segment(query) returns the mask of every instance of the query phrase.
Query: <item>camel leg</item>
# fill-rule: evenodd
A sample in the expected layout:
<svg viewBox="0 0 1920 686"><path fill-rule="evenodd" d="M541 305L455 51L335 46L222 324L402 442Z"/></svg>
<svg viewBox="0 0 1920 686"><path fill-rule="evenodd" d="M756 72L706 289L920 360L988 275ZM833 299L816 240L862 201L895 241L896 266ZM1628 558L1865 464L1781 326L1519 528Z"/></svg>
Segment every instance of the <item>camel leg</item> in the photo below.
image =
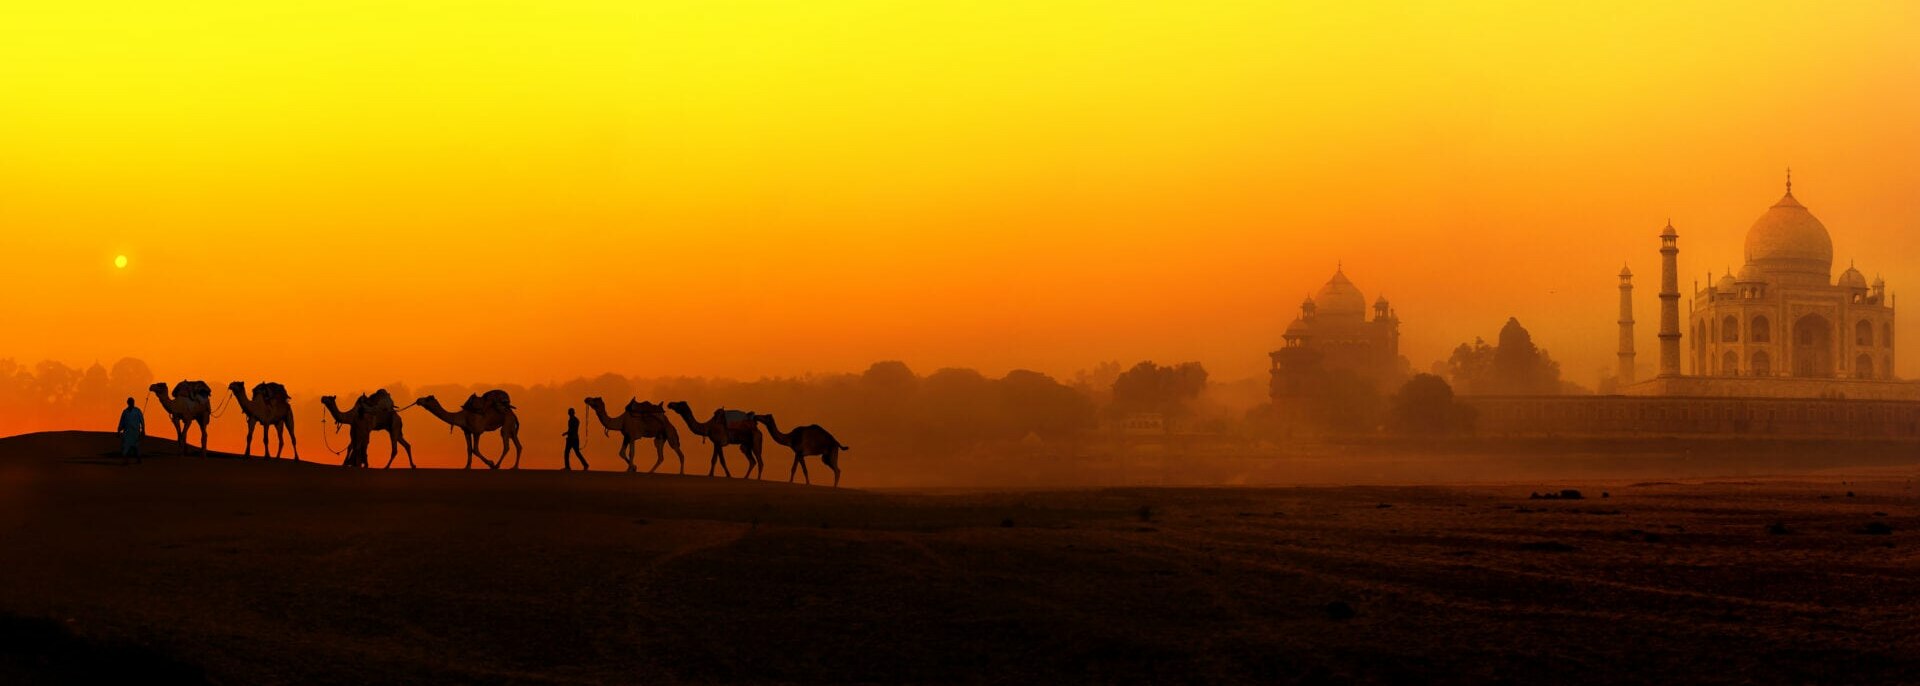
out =
<svg viewBox="0 0 1920 686"><path fill-rule="evenodd" d="M276 434L276 439L277 443L274 456L275 459L283 458L286 445L286 429L284 425L276 424L274 427Z"/></svg>
<svg viewBox="0 0 1920 686"><path fill-rule="evenodd" d="M294 461L298 462L301 461L299 451L297 437L294 425L290 418L285 422L285 431L288 438L291 442L294 450Z"/></svg>
<svg viewBox="0 0 1920 686"><path fill-rule="evenodd" d="M665 439L657 437L653 440L656 447L656 461L653 466L649 469L649 473L655 473L664 460Z"/></svg>
<svg viewBox="0 0 1920 686"><path fill-rule="evenodd" d="M802 476L806 483L810 486L810 475L804 459L805 455L796 451L796 462L799 464Z"/></svg>
<svg viewBox="0 0 1920 686"><path fill-rule="evenodd" d="M187 435L189 422L182 420L175 420L174 424L177 434L177 444L179 448L179 455L184 456L189 454L189 445L187 442Z"/></svg>
<svg viewBox="0 0 1920 686"><path fill-rule="evenodd" d="M523 451L523 447L516 434L509 436L503 433L503 451L500 462L504 463L506 450L505 441L511 440L514 451L515 460L511 468L517 470Z"/></svg>
<svg viewBox="0 0 1920 686"><path fill-rule="evenodd" d="M409 458L409 469L416 469L417 465L414 462L410 444L405 441L403 437L395 433L390 432L390 442L398 446L404 447Z"/></svg>
<svg viewBox="0 0 1920 686"><path fill-rule="evenodd" d="M841 475L841 471L838 465L838 448L830 448L827 452L823 453L821 457L822 462L832 469L834 476L833 484L836 489Z"/></svg>
<svg viewBox="0 0 1920 686"><path fill-rule="evenodd" d="M675 450L679 463L679 473L684 476L685 462L685 458L678 441L676 437L668 441L669 445Z"/></svg>
<svg viewBox="0 0 1920 686"><path fill-rule="evenodd" d="M246 423L246 436L243 451L243 457L251 457L251 452L252 442L254 435L255 423L250 417ZM263 436L263 452L265 452L265 436Z"/></svg>
<svg viewBox="0 0 1920 686"><path fill-rule="evenodd" d="M197 423L200 429L201 439L200 445L201 449L201 456L208 456L208 422L200 419Z"/></svg>
<svg viewBox="0 0 1920 686"><path fill-rule="evenodd" d="M712 464L717 463L727 478L732 478L724 457L723 446L717 443L714 446L712 461L710 468L709 476L712 476L713 469Z"/></svg>
<svg viewBox="0 0 1920 686"><path fill-rule="evenodd" d="M790 468L789 483L797 476L803 462L803 458L797 450L794 456L793 464Z"/></svg>

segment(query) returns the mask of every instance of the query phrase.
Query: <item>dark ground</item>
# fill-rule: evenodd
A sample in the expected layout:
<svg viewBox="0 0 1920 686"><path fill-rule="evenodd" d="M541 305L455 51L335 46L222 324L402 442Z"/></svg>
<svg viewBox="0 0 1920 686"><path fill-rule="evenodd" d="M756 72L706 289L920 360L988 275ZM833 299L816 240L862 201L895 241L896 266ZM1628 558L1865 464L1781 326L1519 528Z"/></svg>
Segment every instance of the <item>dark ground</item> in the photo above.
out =
<svg viewBox="0 0 1920 686"><path fill-rule="evenodd" d="M1656 482L1610 479L1444 487L1180 488L973 492L866 492L689 477L541 472L363 471L258 460L159 457L132 468L96 456L114 444L106 434L64 433L0 439L0 684L54 681L268 683L1047 682L1892 683L1920 681L1920 509L1911 466ZM1529 491L1579 487L1586 500L1528 500Z"/></svg>

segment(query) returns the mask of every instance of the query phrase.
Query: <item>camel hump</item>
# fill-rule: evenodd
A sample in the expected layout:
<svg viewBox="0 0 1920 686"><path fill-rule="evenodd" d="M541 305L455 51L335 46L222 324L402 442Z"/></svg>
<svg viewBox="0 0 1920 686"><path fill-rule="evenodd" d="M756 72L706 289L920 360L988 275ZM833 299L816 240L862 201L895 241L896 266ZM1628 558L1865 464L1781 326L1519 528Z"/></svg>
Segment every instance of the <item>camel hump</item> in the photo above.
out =
<svg viewBox="0 0 1920 686"><path fill-rule="evenodd" d="M507 408L512 407L510 396L507 392L503 390L496 389L488 391L481 396L482 400L491 404Z"/></svg>
<svg viewBox="0 0 1920 686"><path fill-rule="evenodd" d="M630 400L626 407L626 411L630 413L645 414L665 414L667 410L665 406L647 401Z"/></svg>
<svg viewBox="0 0 1920 686"><path fill-rule="evenodd" d="M394 409L394 402L391 395L384 389L380 389L370 396L361 396L356 402L356 407L365 413L377 415L391 413Z"/></svg>
<svg viewBox="0 0 1920 686"><path fill-rule="evenodd" d="M173 396L177 398L189 398L201 400L209 400L212 394L211 388L206 382L197 380L183 380L175 385L172 392Z"/></svg>
<svg viewBox="0 0 1920 686"><path fill-rule="evenodd" d="M726 410L722 411L717 411L723 413L725 423L731 428L749 428L757 421L754 413L745 411L735 410Z"/></svg>
<svg viewBox="0 0 1920 686"><path fill-rule="evenodd" d="M254 387L252 391L255 402L278 402L290 400L290 395L287 390L282 384L275 382L262 382Z"/></svg>

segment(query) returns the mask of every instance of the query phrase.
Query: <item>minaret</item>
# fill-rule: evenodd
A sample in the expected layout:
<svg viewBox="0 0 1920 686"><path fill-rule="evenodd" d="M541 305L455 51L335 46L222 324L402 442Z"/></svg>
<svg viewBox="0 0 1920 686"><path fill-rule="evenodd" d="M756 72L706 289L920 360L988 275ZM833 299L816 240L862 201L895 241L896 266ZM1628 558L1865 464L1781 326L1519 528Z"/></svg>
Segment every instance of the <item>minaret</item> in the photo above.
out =
<svg viewBox="0 0 1920 686"><path fill-rule="evenodd" d="M1662 281L1659 296L1661 303L1659 340L1660 338L1660 358L1658 375L1664 377L1680 375L1680 341L1681 337L1678 302L1680 297L1677 278L1677 233L1670 221L1661 233Z"/></svg>
<svg viewBox="0 0 1920 686"><path fill-rule="evenodd" d="M1632 311L1632 273L1624 264L1620 274L1620 294L1618 368L1616 374L1617 383L1623 386L1635 383L1634 321Z"/></svg>

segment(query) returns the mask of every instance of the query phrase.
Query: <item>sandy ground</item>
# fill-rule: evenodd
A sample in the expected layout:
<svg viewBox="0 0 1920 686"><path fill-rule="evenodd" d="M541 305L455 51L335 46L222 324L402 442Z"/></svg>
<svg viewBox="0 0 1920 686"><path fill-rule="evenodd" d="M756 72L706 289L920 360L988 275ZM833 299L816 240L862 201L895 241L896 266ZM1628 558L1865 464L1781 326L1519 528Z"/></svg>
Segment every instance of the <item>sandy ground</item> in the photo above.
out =
<svg viewBox="0 0 1920 686"><path fill-rule="evenodd" d="M64 433L0 439L0 680L258 683L1059 682L1876 683L1920 682L1920 501L1911 467L1863 467L1771 476L1638 480L1628 477L1433 486L863 492L693 477L544 472L366 471L258 460L161 456L130 468L100 456L114 441L104 434ZM1585 500L1529 500L1529 491L1580 488Z"/></svg>

